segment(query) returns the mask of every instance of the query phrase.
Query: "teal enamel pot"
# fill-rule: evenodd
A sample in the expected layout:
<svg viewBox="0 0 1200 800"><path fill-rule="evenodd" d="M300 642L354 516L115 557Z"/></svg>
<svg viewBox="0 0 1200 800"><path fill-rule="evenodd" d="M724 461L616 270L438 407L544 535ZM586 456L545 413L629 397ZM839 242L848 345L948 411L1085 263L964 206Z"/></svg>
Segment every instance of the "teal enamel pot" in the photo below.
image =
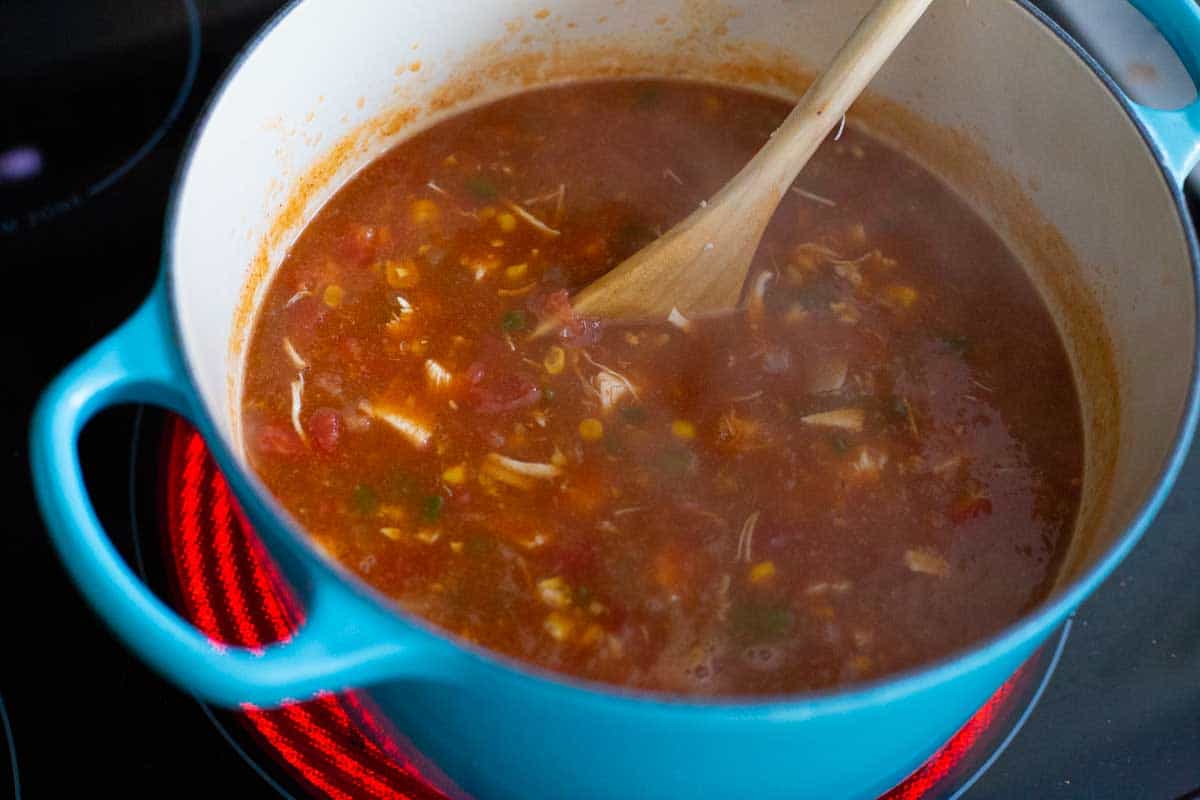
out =
<svg viewBox="0 0 1200 800"><path fill-rule="evenodd" d="M913 152L987 216L1020 256L1064 332L1082 399L1088 451L1080 522L1060 579L1048 598L1007 629L938 663L841 691L748 702L681 701L572 682L479 650L404 614L315 550L245 465L237 420L242 348L254 303L295 233L345 179L391 143L457 107L562 78L636 72L711 78L791 95L804 68L823 65L868 7L870 0L405 0L303 0L288 7L258 36L226 76L189 141L167 214L160 279L143 307L48 386L32 423L32 464L39 501L54 545L84 596L129 648L182 688L215 704L268 706L352 687L362 689L418 749L468 794L481 798L871 798L901 780L951 735L1100 583L1146 531L1179 470L1196 423L1196 243L1180 184L1200 157L1200 103L1172 112L1134 105L1065 34L1023 0L940 0L875 82L856 119ZM131 401L157 404L186 416L201 430L266 545L301 594L307 621L289 641L253 651L215 644L157 599L128 568L100 526L82 481L77 452L79 431L101 408ZM1191 0L1137 0L1136 4L1163 30L1193 75L1200 75L1200 11Z"/></svg>

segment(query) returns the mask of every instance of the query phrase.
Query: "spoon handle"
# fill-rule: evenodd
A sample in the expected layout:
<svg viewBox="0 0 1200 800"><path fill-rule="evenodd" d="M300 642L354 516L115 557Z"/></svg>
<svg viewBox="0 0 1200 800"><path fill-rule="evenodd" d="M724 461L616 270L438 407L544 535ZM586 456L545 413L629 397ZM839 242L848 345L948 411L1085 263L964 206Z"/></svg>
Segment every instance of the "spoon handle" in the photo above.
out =
<svg viewBox="0 0 1200 800"><path fill-rule="evenodd" d="M932 0L879 0L838 52L826 70L818 77L773 135L771 139L742 170L714 199L715 204L727 193L741 204L747 200L746 189L753 185L756 194L769 188L774 190L774 201L780 199L826 137L840 121L853 103L926 11Z"/></svg>

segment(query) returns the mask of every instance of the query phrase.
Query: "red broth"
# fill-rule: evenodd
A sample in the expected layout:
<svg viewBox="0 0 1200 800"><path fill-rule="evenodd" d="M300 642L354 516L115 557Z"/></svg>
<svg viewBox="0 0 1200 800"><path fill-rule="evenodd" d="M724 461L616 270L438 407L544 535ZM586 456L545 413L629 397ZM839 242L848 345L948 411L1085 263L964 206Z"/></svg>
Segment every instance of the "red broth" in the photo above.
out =
<svg viewBox="0 0 1200 800"><path fill-rule="evenodd" d="M687 695L765 695L842 686L927 662L997 631L1046 595L1070 536L1079 504L1083 443L1078 400L1064 347L1049 314L1010 250L954 193L913 162L851 125L824 145L779 209L760 248L742 311L720 318L625 326L574 317L567 296L652 240L710 196L760 147L789 109L774 98L708 85L646 80L583 83L521 94L454 117L404 142L365 169L325 206L292 248L266 296L249 348L244 385L244 428L250 461L273 493L327 552L410 611L467 640L553 671L608 684ZM529 332L546 318L557 323L553 337L530 339Z"/></svg>

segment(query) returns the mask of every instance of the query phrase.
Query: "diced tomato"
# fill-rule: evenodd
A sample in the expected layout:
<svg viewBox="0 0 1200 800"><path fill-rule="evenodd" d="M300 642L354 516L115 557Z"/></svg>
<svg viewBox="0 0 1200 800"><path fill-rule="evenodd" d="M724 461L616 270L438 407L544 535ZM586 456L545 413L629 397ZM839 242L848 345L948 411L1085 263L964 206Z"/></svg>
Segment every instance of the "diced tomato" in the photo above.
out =
<svg viewBox="0 0 1200 800"><path fill-rule="evenodd" d="M654 555L653 562L653 576L656 583L661 587L673 593L677 593L683 590L689 578L685 555L677 545L669 544Z"/></svg>
<svg viewBox="0 0 1200 800"><path fill-rule="evenodd" d="M375 257L379 241L379 231L375 226L362 224L355 224L350 226L342 238L341 245L342 254L352 263L360 265L365 264Z"/></svg>
<svg viewBox="0 0 1200 800"><path fill-rule="evenodd" d="M568 339L581 346L589 346L596 343L600 339L601 327L599 320L577 316L572 308L568 292L564 289L538 296L530 301L531 309L543 319L556 321L562 324L561 334L564 339Z"/></svg>
<svg viewBox="0 0 1200 800"><path fill-rule="evenodd" d="M336 410L327 407L319 409L313 413L309 420L307 428L309 434L315 447L322 452L331 453L335 451L340 440L343 424L341 416Z"/></svg>
<svg viewBox="0 0 1200 800"><path fill-rule="evenodd" d="M304 444L291 428L278 425L268 425L261 426L255 437L256 449L261 454L271 456L296 456L305 452Z"/></svg>
<svg viewBox="0 0 1200 800"><path fill-rule="evenodd" d="M950 515L954 523L959 524L981 516L991 515L993 508L989 498L972 494L957 501L951 510Z"/></svg>
<svg viewBox="0 0 1200 800"><path fill-rule="evenodd" d="M475 364L467 370L469 375L476 376L469 391L469 397L476 411L486 414L502 413L516 410L530 406L538 402L541 396L541 390L535 381L523 374L511 372L493 373L485 368L477 369Z"/></svg>

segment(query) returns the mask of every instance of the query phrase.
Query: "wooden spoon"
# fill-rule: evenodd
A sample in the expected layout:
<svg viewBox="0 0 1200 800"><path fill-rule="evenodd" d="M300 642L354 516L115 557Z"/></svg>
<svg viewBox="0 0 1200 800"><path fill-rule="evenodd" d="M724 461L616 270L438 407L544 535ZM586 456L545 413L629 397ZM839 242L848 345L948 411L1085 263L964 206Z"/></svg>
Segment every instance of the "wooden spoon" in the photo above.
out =
<svg viewBox="0 0 1200 800"><path fill-rule="evenodd" d="M570 303L578 316L625 320L662 320L675 308L687 316L727 311L738 304L751 262L767 225L781 200L812 155L926 10L933 0L879 0L839 51L823 75L817 79L766 144L744 168L712 198L667 233L580 291ZM539 336L558 326L549 320L534 333Z"/></svg>

